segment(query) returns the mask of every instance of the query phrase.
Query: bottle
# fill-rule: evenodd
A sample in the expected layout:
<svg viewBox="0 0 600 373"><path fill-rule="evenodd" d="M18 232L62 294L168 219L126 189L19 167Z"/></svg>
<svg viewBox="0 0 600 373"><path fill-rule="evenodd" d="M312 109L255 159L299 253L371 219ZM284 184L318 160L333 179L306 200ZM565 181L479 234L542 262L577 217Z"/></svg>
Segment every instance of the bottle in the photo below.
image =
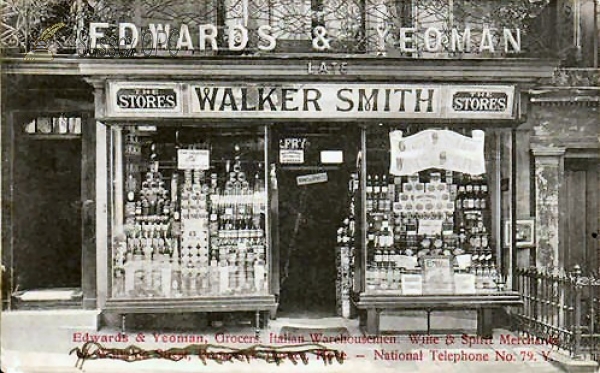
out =
<svg viewBox="0 0 600 373"><path fill-rule="evenodd" d="M476 284L476 288L479 290L483 289L484 287L483 268L480 263L477 263L474 268L475 268Z"/></svg>
<svg viewBox="0 0 600 373"><path fill-rule="evenodd" d="M451 171L447 170L446 172L445 170L445 183L449 185L453 184L453 171ZM448 189L449 191L449 188Z"/></svg>
<svg viewBox="0 0 600 373"><path fill-rule="evenodd" d="M388 183L387 176L385 173L382 177L381 187L380 210L385 212L390 211L391 204L388 193L389 193L389 187Z"/></svg>
<svg viewBox="0 0 600 373"><path fill-rule="evenodd" d="M465 187L465 198L463 204L463 208L466 209L472 209L475 207L474 206L473 185L469 183Z"/></svg>
<svg viewBox="0 0 600 373"><path fill-rule="evenodd" d="M486 263L483 264L482 278L483 282L482 286L484 289L488 289L490 286L491 274L490 270L490 266Z"/></svg>
<svg viewBox="0 0 600 373"><path fill-rule="evenodd" d="M218 294L220 295L224 295L228 292L229 288L229 266L226 260L221 260L218 265L219 283Z"/></svg>
<svg viewBox="0 0 600 373"><path fill-rule="evenodd" d="M489 240L487 231L485 227L486 226L482 226L480 234L481 234L481 246L483 250L488 250L489 246Z"/></svg>
<svg viewBox="0 0 600 373"><path fill-rule="evenodd" d="M373 211L373 184L371 175L368 175L366 185L366 208L367 212L369 212Z"/></svg>
<svg viewBox="0 0 600 373"><path fill-rule="evenodd" d="M499 278L499 274L496 267L495 263L491 263L490 268L490 288L496 288Z"/></svg>
<svg viewBox="0 0 600 373"><path fill-rule="evenodd" d="M465 193L465 189L464 185L460 185L458 189L458 191L456 201L456 210L460 211L461 210L463 209L464 205Z"/></svg>
<svg viewBox="0 0 600 373"><path fill-rule="evenodd" d="M454 226L451 213L446 213L446 216L442 223L442 236L445 240L453 235L454 227Z"/></svg>
<svg viewBox="0 0 600 373"><path fill-rule="evenodd" d="M219 278L220 278L218 261L216 257L210 259L208 270L209 293L212 295L217 295L219 290Z"/></svg>
<svg viewBox="0 0 600 373"><path fill-rule="evenodd" d="M481 236L479 230L479 229L480 228L474 227L471 232L471 238L470 243L473 250L477 251L481 249Z"/></svg>
<svg viewBox="0 0 600 373"><path fill-rule="evenodd" d="M476 184L474 185L473 186L473 208L478 209L482 208L481 207L481 202L480 185Z"/></svg>
<svg viewBox="0 0 600 373"><path fill-rule="evenodd" d="M483 179L480 188L480 208L483 210L487 209L487 201L488 187L486 183L485 185L485 179Z"/></svg>
<svg viewBox="0 0 600 373"><path fill-rule="evenodd" d="M266 287L265 278L265 264L263 260L256 260L254 266L254 282L255 282L254 286L257 292L262 293L266 290L265 287Z"/></svg>
<svg viewBox="0 0 600 373"><path fill-rule="evenodd" d="M373 183L373 190L374 198L377 199L380 197L381 190L381 186L379 176L380 175L376 174Z"/></svg>
<svg viewBox="0 0 600 373"><path fill-rule="evenodd" d="M367 231L367 244L369 248L374 248L375 244L375 228L372 222L370 222Z"/></svg>
<svg viewBox="0 0 600 373"><path fill-rule="evenodd" d="M404 252L408 255L416 253L418 244L417 239L417 221L414 216L410 216L407 220L406 227L406 246L409 251Z"/></svg>
<svg viewBox="0 0 600 373"><path fill-rule="evenodd" d="M388 262L386 265L386 278L387 288L391 290L394 289L394 268L391 263Z"/></svg>
<svg viewBox="0 0 600 373"><path fill-rule="evenodd" d="M392 249L392 255L391 260L395 266L400 260L401 251L398 249L394 249L393 251Z"/></svg>
<svg viewBox="0 0 600 373"><path fill-rule="evenodd" d="M389 228L389 224L387 220L382 222L382 227L380 239L380 246L384 248L388 248L392 246L393 244L393 235Z"/></svg>
<svg viewBox="0 0 600 373"><path fill-rule="evenodd" d="M464 224L465 223L461 221L458 234L458 238L459 242L458 241L459 247L460 249L465 250L466 250L466 237L467 239L466 229Z"/></svg>
<svg viewBox="0 0 600 373"><path fill-rule="evenodd" d="M380 175L375 175L375 178L373 182L373 211L378 212L382 210L382 205L381 186L379 176Z"/></svg>

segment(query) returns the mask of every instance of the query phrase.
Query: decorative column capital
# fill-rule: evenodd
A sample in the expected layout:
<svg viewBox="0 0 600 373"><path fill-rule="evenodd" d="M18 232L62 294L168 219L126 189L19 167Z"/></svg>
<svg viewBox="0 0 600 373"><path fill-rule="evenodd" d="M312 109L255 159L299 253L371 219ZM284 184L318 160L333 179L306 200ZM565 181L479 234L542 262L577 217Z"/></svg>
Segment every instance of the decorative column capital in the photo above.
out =
<svg viewBox="0 0 600 373"><path fill-rule="evenodd" d="M106 79L97 77L87 77L83 79L94 88L95 108L95 118L99 119L104 117L106 110Z"/></svg>
<svg viewBox="0 0 600 373"><path fill-rule="evenodd" d="M87 83L91 85L96 89L104 89L105 87L106 79L101 77L85 77L84 79Z"/></svg>
<svg viewBox="0 0 600 373"><path fill-rule="evenodd" d="M555 147L543 146L532 144L531 146L531 150L535 158L542 157L554 157L558 158L563 157L567 149L563 147Z"/></svg>

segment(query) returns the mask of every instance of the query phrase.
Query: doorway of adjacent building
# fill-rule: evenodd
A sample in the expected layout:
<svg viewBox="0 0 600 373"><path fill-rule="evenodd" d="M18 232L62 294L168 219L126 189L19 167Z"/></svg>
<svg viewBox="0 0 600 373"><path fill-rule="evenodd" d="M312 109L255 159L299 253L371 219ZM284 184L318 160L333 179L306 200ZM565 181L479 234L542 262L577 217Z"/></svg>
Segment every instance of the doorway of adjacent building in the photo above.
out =
<svg viewBox="0 0 600 373"><path fill-rule="evenodd" d="M575 265L579 265L586 273L592 271L597 274L600 270L600 248L598 235L599 229L600 203L600 190L599 186L600 160L596 159L566 158L565 163L566 199L565 236L565 263L568 269L572 269Z"/></svg>
<svg viewBox="0 0 600 373"><path fill-rule="evenodd" d="M281 131L275 136L277 143L275 149L279 150L285 139L298 139L306 141L303 150L303 163L285 163L278 159L278 220L280 271L280 280L279 315L285 317L304 317L308 318L336 316L336 278L337 274L336 257L336 233L348 211L348 185L353 166L355 168L358 137L346 130L329 128L320 130L308 128L304 133L285 131ZM321 162L321 151L329 149L339 150L343 156L343 162L338 164L325 164ZM309 175L321 175L322 180L305 184L297 179Z"/></svg>
<svg viewBox="0 0 600 373"><path fill-rule="evenodd" d="M14 235L13 256L13 293L22 290L66 288L81 288L82 276L82 239L81 192L82 148L80 136L65 136L46 134L27 134L16 127L14 158L14 205L12 210Z"/></svg>

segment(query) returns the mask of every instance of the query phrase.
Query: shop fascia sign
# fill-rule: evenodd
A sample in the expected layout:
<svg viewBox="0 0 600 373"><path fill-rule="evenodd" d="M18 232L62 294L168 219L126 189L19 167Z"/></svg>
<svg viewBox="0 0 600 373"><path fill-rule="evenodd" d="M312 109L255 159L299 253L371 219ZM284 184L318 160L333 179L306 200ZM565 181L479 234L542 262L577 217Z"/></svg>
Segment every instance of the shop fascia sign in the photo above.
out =
<svg viewBox="0 0 600 373"><path fill-rule="evenodd" d="M223 31L213 24L202 24L192 27L186 24L175 25L150 23L145 28L129 22L119 23L115 26L105 22L89 22L89 42L84 49L92 51L102 47L105 51L109 47L128 50L138 48L147 48L150 53L156 50L168 51L174 58L179 51L214 51L221 50L240 51L247 48L251 32L256 32L258 42L256 48L261 51L268 52L276 49L278 39L277 32L271 25L262 25L252 31L240 24L228 25ZM379 26L373 32L380 50L387 43L394 43L402 53L413 53L424 52L433 53L442 52L445 47L450 52L481 53L492 53L502 50L506 53L521 53L521 29L504 28L500 29L486 27L461 29L455 28L444 30L433 26L423 29L412 27L402 27L395 31L386 26ZM332 34L325 26L316 26L311 30L312 46L315 51L326 51L331 49ZM111 41L107 34L116 34L118 41ZM219 32L225 32L227 38L220 37ZM219 44L220 40L227 40L225 45Z"/></svg>
<svg viewBox="0 0 600 373"><path fill-rule="evenodd" d="M119 82L109 82L108 87L108 117L128 118L156 116L186 118L229 118L360 119L399 119L404 118L427 119L514 119L514 86L504 85L397 84L331 83L212 83L190 82L183 83Z"/></svg>

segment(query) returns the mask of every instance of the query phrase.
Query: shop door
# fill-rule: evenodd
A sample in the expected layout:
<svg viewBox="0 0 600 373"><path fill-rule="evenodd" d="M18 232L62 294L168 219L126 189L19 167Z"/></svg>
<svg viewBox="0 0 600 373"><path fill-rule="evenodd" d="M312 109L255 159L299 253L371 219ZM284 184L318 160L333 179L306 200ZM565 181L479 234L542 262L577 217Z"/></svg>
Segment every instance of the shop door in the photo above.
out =
<svg viewBox="0 0 600 373"><path fill-rule="evenodd" d="M572 269L576 265L581 266L584 272L591 271L598 273L600 269L598 236L600 215L599 210L599 199L600 191L599 174L600 164L599 160L577 159L567 159L565 163L566 194L567 202L567 214L565 224L565 263L568 269Z"/></svg>
<svg viewBox="0 0 600 373"><path fill-rule="evenodd" d="M288 171L281 171L280 188L280 241L283 260L281 298L281 308L282 312L311 311L335 314L335 284L336 272L335 253L337 228L343 218L344 207L343 202L347 184L340 175L328 172L328 182L298 187L296 177L307 173Z"/></svg>
<svg viewBox="0 0 600 373"><path fill-rule="evenodd" d="M13 290L24 290L66 287L81 288L81 261L82 253L81 206L81 167L82 151L80 138L68 139L37 138L22 134L16 136L14 166L14 228L13 265L14 271Z"/></svg>
<svg viewBox="0 0 600 373"><path fill-rule="evenodd" d="M337 274L336 259L336 233L347 213L349 204L348 185L356 159L356 149L359 143L348 131L341 131L333 133L294 133L291 137L306 139L308 144L304 150L304 159L302 164L285 164L278 161L278 220L280 271L280 283L279 314L285 317L319 317L336 316L336 278ZM322 164L319 155L323 149L337 149L343 152L343 163L335 165ZM301 176L327 174L327 180L302 185L297 178ZM289 138L289 134L281 133L278 139Z"/></svg>

